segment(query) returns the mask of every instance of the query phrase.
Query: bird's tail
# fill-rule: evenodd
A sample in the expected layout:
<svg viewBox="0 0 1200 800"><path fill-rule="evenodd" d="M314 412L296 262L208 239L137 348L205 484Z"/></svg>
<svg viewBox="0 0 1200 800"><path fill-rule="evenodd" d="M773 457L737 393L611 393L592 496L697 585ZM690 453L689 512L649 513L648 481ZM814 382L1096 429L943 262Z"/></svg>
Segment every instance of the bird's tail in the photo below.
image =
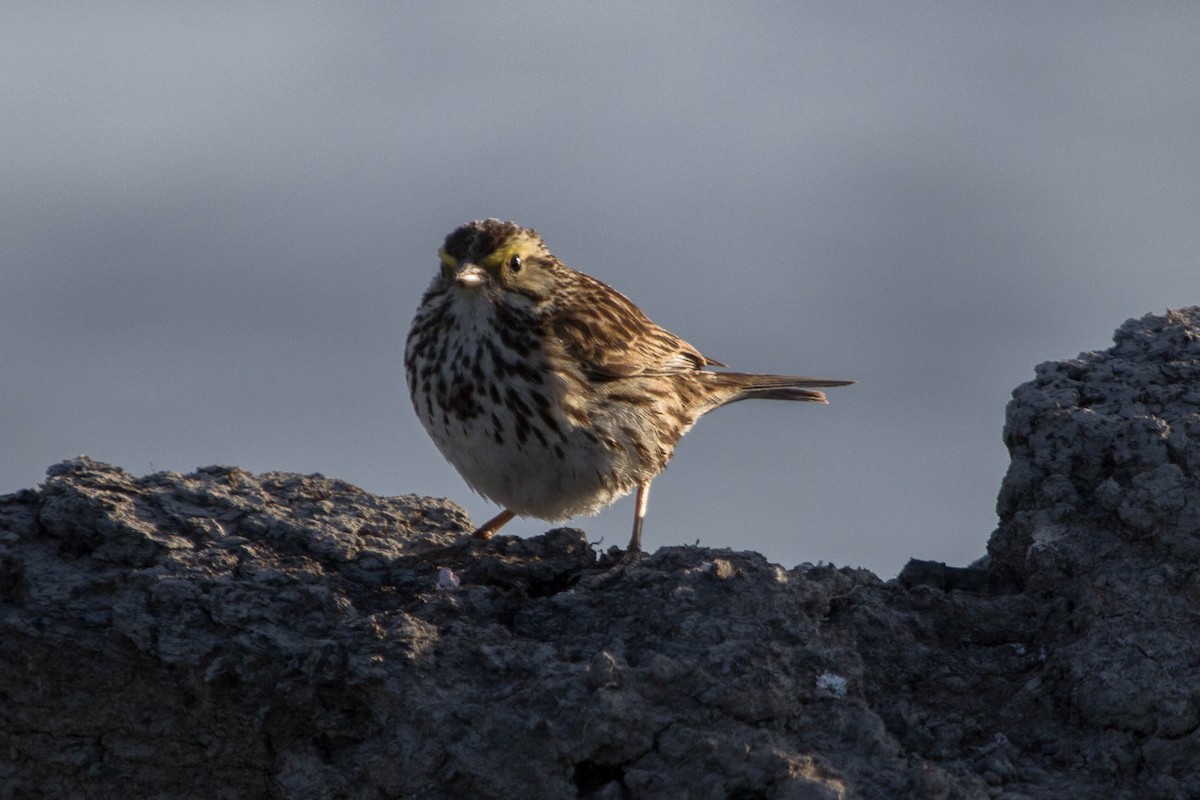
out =
<svg viewBox="0 0 1200 800"><path fill-rule="evenodd" d="M854 384L853 380L830 379L804 376L790 376L726 372L715 372L710 373L717 383L731 390L729 397L723 401L722 405L740 400L757 398L827 403L825 394L811 387L827 388Z"/></svg>

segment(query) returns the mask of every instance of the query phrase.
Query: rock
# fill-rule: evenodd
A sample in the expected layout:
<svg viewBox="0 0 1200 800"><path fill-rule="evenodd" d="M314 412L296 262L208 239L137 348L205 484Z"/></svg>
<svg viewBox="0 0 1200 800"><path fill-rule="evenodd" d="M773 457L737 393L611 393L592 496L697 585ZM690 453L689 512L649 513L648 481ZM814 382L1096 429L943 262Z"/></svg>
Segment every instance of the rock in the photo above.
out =
<svg viewBox="0 0 1200 800"><path fill-rule="evenodd" d="M996 506L1002 523L988 547L996 569L1018 584L1036 577L1051 580L1078 560L1091 561L1096 549L1148 546L1182 562L1200 559L1200 435L1200 306L1127 321L1114 335L1115 346L1106 351L1083 353L1075 359L1038 365L1036 379L1017 388L1009 405L1004 435L1012 460Z"/></svg>
<svg viewBox="0 0 1200 800"><path fill-rule="evenodd" d="M1052 697L1062 718L1090 733L1071 744L1072 758L1116 779L1138 768L1147 776L1147 797L1200 797L1200 681L1200 641L1191 617L1200 598L1200 324L1200 306L1129 320L1116 331L1113 348L1038 366L1036 379L1014 390L1004 433L1012 458L998 501L1000 525L988 545L994 573L1040 604L1047 623L1035 646L1045 654L1045 668L1029 694Z"/></svg>
<svg viewBox="0 0 1200 800"><path fill-rule="evenodd" d="M1001 521L984 560L964 569L916 560L891 583L862 570L806 565L787 570L752 553L689 547L663 548L608 580L594 580L604 566L580 530L560 528L529 539L472 540L466 514L448 501L411 496L381 498L334 479L218 467L140 477L82 457L53 466L41 487L0 498L0 798L170 797L175 798L978 798L1179 798L1200 796L1200 645L1192 615L1200 595L1197 561L1200 449L1200 308L1125 323L1110 350L1039 367L1036 379L1014 391L1005 433L1013 458L1000 498Z"/></svg>

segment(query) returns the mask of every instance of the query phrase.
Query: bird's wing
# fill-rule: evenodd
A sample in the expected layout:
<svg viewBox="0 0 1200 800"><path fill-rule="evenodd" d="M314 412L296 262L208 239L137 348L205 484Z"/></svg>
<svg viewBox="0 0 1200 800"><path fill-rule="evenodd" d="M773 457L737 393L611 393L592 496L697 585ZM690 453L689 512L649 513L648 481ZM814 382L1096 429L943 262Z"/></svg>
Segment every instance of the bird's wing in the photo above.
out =
<svg viewBox="0 0 1200 800"><path fill-rule="evenodd" d="M550 331L561 343L569 356L577 360L586 371L601 379L672 374L697 370L709 365L724 366L702 354L690 344L654 323L627 298L599 281L578 273L582 281L566 301L555 305L549 320Z"/></svg>

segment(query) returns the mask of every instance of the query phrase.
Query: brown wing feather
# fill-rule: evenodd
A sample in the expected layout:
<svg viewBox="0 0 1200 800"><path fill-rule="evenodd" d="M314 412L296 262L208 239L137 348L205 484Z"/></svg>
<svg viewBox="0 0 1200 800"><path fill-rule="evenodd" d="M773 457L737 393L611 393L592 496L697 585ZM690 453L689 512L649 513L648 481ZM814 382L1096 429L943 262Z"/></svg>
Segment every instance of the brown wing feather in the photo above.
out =
<svg viewBox="0 0 1200 800"><path fill-rule="evenodd" d="M549 328L563 344L567 352L581 363L587 371L601 378L617 378L641 375L664 375L697 370L709 365L724 366L700 353L695 347L654 323L628 299L601 282L576 271L569 291L560 294L549 318Z"/></svg>

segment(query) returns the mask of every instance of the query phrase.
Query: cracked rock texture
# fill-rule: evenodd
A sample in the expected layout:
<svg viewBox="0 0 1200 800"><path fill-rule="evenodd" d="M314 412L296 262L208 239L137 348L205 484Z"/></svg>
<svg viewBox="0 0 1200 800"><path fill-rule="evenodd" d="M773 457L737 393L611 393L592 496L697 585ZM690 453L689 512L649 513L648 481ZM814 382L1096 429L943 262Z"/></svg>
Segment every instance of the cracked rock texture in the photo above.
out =
<svg viewBox="0 0 1200 800"><path fill-rule="evenodd" d="M52 466L42 486L0 498L0 798L724 798L794 800L837 798L1192 798L1200 792L1200 308L1126 322L1111 349L1037 367L1037 378L1015 390L1004 434L1012 455L986 564L957 569L915 560L895 582L862 570L806 565L786 570L751 552L666 547L624 572L608 573L580 530L556 529L534 538L473 542L464 512L448 501L412 496L380 498L333 479L221 467L137 477L83 457Z"/></svg>

